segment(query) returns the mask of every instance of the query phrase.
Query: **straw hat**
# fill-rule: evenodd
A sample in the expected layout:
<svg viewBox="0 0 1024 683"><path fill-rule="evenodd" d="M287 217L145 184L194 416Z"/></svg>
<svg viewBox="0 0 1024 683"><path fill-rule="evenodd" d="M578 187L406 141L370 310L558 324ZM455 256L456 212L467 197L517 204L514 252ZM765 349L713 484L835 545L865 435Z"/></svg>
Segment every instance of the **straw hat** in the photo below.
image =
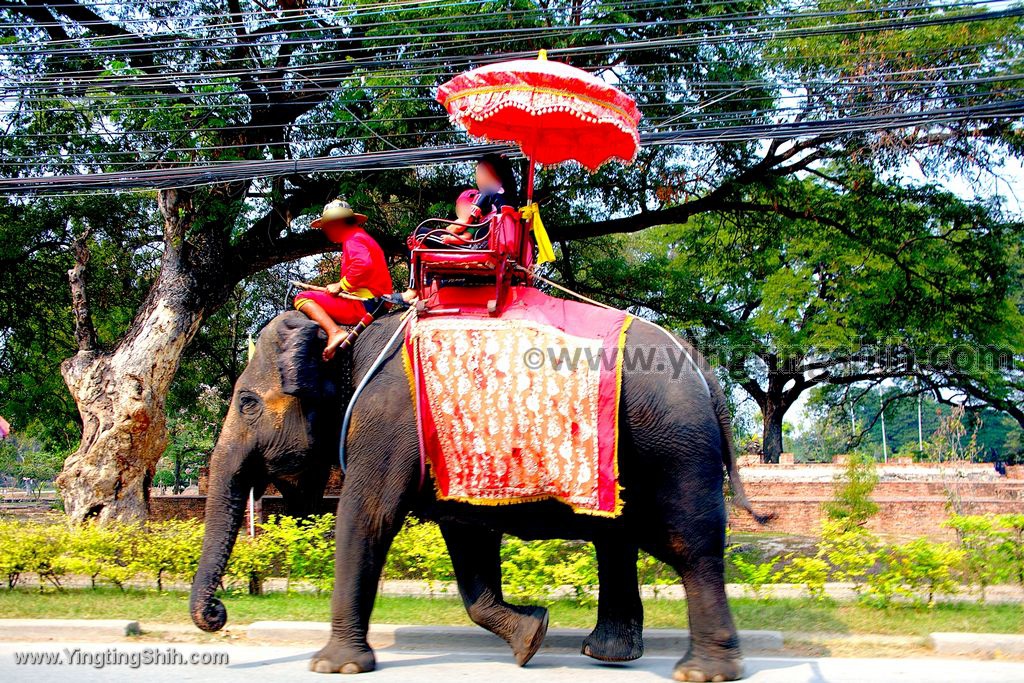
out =
<svg viewBox="0 0 1024 683"><path fill-rule="evenodd" d="M316 228L320 228L329 223L338 222L346 222L361 226L368 220L366 215L355 212L347 202L336 199L325 205L321 217L315 220L311 223L311 227Z"/></svg>

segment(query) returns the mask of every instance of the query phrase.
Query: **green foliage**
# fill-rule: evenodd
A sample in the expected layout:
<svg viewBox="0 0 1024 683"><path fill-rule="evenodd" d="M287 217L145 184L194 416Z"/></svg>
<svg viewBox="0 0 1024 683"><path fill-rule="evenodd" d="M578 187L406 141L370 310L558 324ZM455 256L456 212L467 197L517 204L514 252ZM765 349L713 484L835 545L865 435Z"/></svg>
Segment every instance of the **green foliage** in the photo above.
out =
<svg viewBox="0 0 1024 683"><path fill-rule="evenodd" d="M43 590L43 582L48 581L59 588L59 578L66 572L64 553L68 535L66 528L60 525L31 523L23 524L7 520L0 520L0 573L6 577L8 588L13 589L19 582L24 573L36 573L39 578L39 589Z"/></svg>
<svg viewBox="0 0 1024 683"><path fill-rule="evenodd" d="M197 570L202 543L203 533L203 525L198 520L169 520L161 522L150 523L130 529L133 545L130 567L138 574L155 580L158 592L163 590L163 579L175 579L189 582Z"/></svg>
<svg viewBox="0 0 1024 683"><path fill-rule="evenodd" d="M237 538L225 572L228 588L235 588L238 582L247 584L249 593L256 595L262 594L262 586L264 581L272 572L276 555L276 549L270 536L263 534L252 536L243 533Z"/></svg>
<svg viewBox="0 0 1024 683"><path fill-rule="evenodd" d="M549 602L554 589L566 586L572 590L573 597L581 604L593 604L596 599L593 589L597 584L597 564L592 545L554 540L546 540L526 542L513 537L507 537L501 547L501 563L503 587L510 596L524 600Z"/></svg>
<svg viewBox="0 0 1024 683"><path fill-rule="evenodd" d="M451 581L455 580L454 571L440 530L435 523L419 521L410 516L394 540L390 549L384 571L384 578L418 580L422 580L431 583L438 581Z"/></svg>
<svg viewBox="0 0 1024 683"><path fill-rule="evenodd" d="M1021 396L1020 365L997 370L986 355L988 349L1001 349L1014 359L1024 359L1024 329L1019 306L1024 269L1018 254L1023 226L995 206L969 202L937 186L906 188L871 170L872 157L859 161L838 159L821 167L817 179L775 179L770 187L747 188L724 194L723 203L761 208L700 213L683 224L654 228L634 236L610 238L573 250L572 270L589 291L599 291L620 304L642 305L656 313L662 321L688 335L727 373L725 380L745 390L771 420L779 421L800 394L821 382L834 383L833 404L842 400L842 392L862 391L855 384L887 376L902 382L909 357L926 365L922 370L938 387L969 383L978 395ZM835 451L849 439L849 414L815 448ZM963 364L947 358L953 342L977 352ZM1012 402L994 402L996 409L1013 410Z"/></svg>
<svg viewBox="0 0 1024 683"><path fill-rule="evenodd" d="M760 561L753 559L746 553L739 549L734 547L730 551L727 557L729 563L734 569L739 582L745 584L750 588L756 599L768 597L770 591L766 587L775 582L777 577L776 566L782 558L772 558L766 561Z"/></svg>
<svg viewBox="0 0 1024 683"><path fill-rule="evenodd" d="M870 496L878 482L878 477L873 459L860 453L850 453L848 458L845 470L838 478L834 499L824 504L824 508L827 518L842 523L845 527L861 526L878 511L878 505L871 501Z"/></svg>
<svg viewBox="0 0 1024 683"><path fill-rule="evenodd" d="M816 387L809 392L805 414L809 424L790 445L798 460L830 462L834 455L848 452L854 436L851 432L851 411L854 415L858 431L865 430L856 448L880 461L883 455L881 420L878 415L881 398L885 401L886 438L890 457L909 457L915 462L949 460L955 448L955 458L982 461L999 460L1013 462L1020 448L1015 441L1022 432L1021 426L1011 416L993 409L976 410L962 416L961 441L939 445L943 421L949 418L954 409L936 401L931 395L917 396L913 394L921 388L919 382L894 380L893 385L879 395L861 398L852 406L847 387L829 385ZM921 405L921 422L924 450L919 447L918 410L919 398ZM975 446L968 450L972 438Z"/></svg>
<svg viewBox="0 0 1024 683"><path fill-rule="evenodd" d="M49 450L40 441L25 434L10 436L0 442L0 480L8 476L17 488L29 484L33 495L38 499L43 487L52 483L59 473L66 453ZM33 430L38 431L39 424L35 423Z"/></svg>
<svg viewBox="0 0 1024 683"><path fill-rule="evenodd" d="M318 592L330 591L334 582L334 555L335 551L334 536L335 517L331 513L302 519L298 525L300 532L299 543L291 548L295 555L291 563L292 571L313 585ZM279 517L276 523L282 523L288 517Z"/></svg>
<svg viewBox="0 0 1024 683"><path fill-rule="evenodd" d="M1015 514L993 515L952 515L945 524L956 531L960 549L964 553L963 566L964 573L971 583L981 587L983 600L985 587L991 584L1006 582L1015 582L1024 586L1024 515Z"/></svg>
<svg viewBox="0 0 1024 683"><path fill-rule="evenodd" d="M38 199L29 202L0 198L0 339L0 413L11 422L14 433L36 443L43 451L61 458L76 447L80 432L77 410L65 387L59 365L76 351L67 272L74 262L70 243L89 226L93 231L89 241L92 251L88 272L93 321L101 344L108 344L129 324L155 271L158 256L143 236L150 232L145 224L152 214L151 198L134 195Z"/></svg>
<svg viewBox="0 0 1024 683"><path fill-rule="evenodd" d="M7 53L3 83L16 98L7 111L0 173L4 178L289 158L441 145L463 141L426 93L479 57L484 30L489 54L571 47L573 64L605 73L640 101L647 121L695 127L919 112L1013 99L1019 84L1022 28L1018 18L857 31L857 22L935 16L929 3L811 1L766 20L780 6L758 0L721 4L508 1L464 4L347 2L315 16L278 16L251 3L206 2L48 5L44 12L20 2L1 8L0 41ZM963 198L934 183L959 172L972 179L1022 155L1022 138L1013 122L963 116L939 124L892 131L876 127L808 138L644 148L633 166L607 165L593 175L573 167L546 170L539 182L552 231L572 238L603 219L660 216L661 225L633 235L563 243L562 274L589 294L649 312L692 336L726 365L727 383L744 388L775 421L815 382L832 382L845 387L880 370L861 359L888 343L917 352L954 341L1009 350L1015 369L962 368L951 362L916 367L941 387L970 387L969 394L1005 412L1020 404L1022 358L1020 222L995 198ZM324 198L340 193L371 213L371 228L393 245L424 217L449 211L454 187L471 177L467 166L327 176L268 178L190 190L185 236L164 236L153 193L0 201L0 411L22 430L38 418L40 439L51 454L67 453L79 435L76 412L60 380L59 362L75 352L66 279L72 237L91 228L88 285L100 345L107 349L126 335L168 248L190 247L184 301L195 301L207 317L188 349L167 405L172 417L188 421L205 384L226 397L243 364L245 332L258 328L285 299L281 282L250 271L322 249L301 232ZM160 481L179 457L207 439L174 433ZM844 439L835 429L813 448L816 459ZM722 29L766 39L722 40ZM166 51L181 36L195 49ZM240 48L228 48L224 35L238 37ZM926 184L906 170L921 166ZM975 10L941 10L942 17Z"/></svg>
<svg viewBox="0 0 1024 683"><path fill-rule="evenodd" d="M981 590L980 600L984 602L986 586L1007 579L1007 568L999 562L999 552L1002 539L997 530L996 520L992 517L959 515L954 514L943 524L956 531L960 549L963 553L963 570L971 583L979 586Z"/></svg>
<svg viewBox="0 0 1024 683"><path fill-rule="evenodd" d="M780 571L773 575L773 579L779 582L801 584L805 586L812 597L817 600L826 599L825 584L829 576L830 567L829 563L819 557L798 556L792 558Z"/></svg>
<svg viewBox="0 0 1024 683"><path fill-rule="evenodd" d="M679 579L678 574L669 566L645 552L641 551L638 558L638 580L640 585L653 587L654 596L658 597L661 586L678 584ZM730 566L727 564L727 571Z"/></svg>
<svg viewBox="0 0 1024 683"><path fill-rule="evenodd" d="M260 532L266 536L266 543L274 550L273 555L274 565L278 575L286 578L286 592L291 590L293 580L302 578L297 570L303 561L304 544L307 539L306 522L292 517L273 515L264 523L260 524Z"/></svg>
<svg viewBox="0 0 1024 683"><path fill-rule="evenodd" d="M69 573L84 575L90 578L93 588L97 587L97 580L107 581L123 590L125 582L134 576L138 568L138 564L133 558L138 540L132 537L140 531L138 526L103 526L92 524L87 524L75 529L68 539L65 567Z"/></svg>
<svg viewBox="0 0 1024 683"><path fill-rule="evenodd" d="M1007 514L998 516L998 522L1005 531L1003 541L1000 545L1000 554L1009 565L1009 571L1019 585L1024 586L1024 514Z"/></svg>
<svg viewBox="0 0 1024 683"><path fill-rule="evenodd" d="M935 598L939 595L956 593L960 586L955 575L955 568L964 560L964 552L948 544L931 542L926 539L916 539L905 544L885 547L880 554L882 570L868 576L864 596L868 602L887 607L894 599L901 598L912 604L924 604L930 607L935 604Z"/></svg>
<svg viewBox="0 0 1024 683"><path fill-rule="evenodd" d="M853 582L867 605L933 604L938 596L956 592L962 583L984 586L994 582L1019 581L1024 569L1024 515L1002 515L993 517L953 517L948 524L961 534L961 547L920 539L899 545L884 545L861 526L847 526L845 518L824 522L821 541L813 555L786 554L763 559L754 547L733 545L726 555L729 579L748 585L756 600L769 599L772 583L801 583L815 600L825 600L825 583L834 580ZM190 582L196 570L202 539L202 525L196 521L169 521L142 525L80 526L0 520L0 573L14 589L27 574L39 575L40 583L60 587L63 575L89 576L95 589L107 583L124 590L129 581L142 579L162 592L166 581ZM292 592L300 581L321 594L333 586L334 516L329 514L302 519L275 517L260 525L256 537L239 536L226 569L226 587L259 594L268 577L286 577L286 592ZM501 547L504 592L516 600L550 603L567 597L580 607L596 605L598 575L596 559L591 544L556 540L524 541L508 536ZM386 578L446 583L455 579L442 537L436 524L410 519L396 537L387 560ZM665 565L642 553L637 569L642 585L676 584L679 578Z"/></svg>
<svg viewBox="0 0 1024 683"><path fill-rule="evenodd" d="M878 560L878 548L880 544L877 538L862 526L848 524L846 519L834 520L825 519L822 524L821 539L819 543L817 557L831 565L831 576L834 580L854 582L858 587Z"/></svg>

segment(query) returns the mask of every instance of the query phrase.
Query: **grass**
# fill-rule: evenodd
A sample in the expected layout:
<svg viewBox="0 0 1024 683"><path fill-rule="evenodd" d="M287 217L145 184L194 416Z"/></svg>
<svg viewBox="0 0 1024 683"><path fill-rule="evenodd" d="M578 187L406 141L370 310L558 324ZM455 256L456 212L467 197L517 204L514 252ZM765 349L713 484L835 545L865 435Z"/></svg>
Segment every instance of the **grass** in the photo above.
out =
<svg viewBox="0 0 1024 683"><path fill-rule="evenodd" d="M854 603L818 602L808 599L731 600L734 617L740 629L767 629L816 633L877 634L919 636L936 631L1024 633L1024 610L1018 605L940 604L932 608L898 607L880 609ZM189 623L187 592L122 591L106 588L40 592L28 588L0 591L0 615L6 618L131 618L146 623ZM328 595L274 593L262 596L230 593L222 597L229 613L229 624L236 626L260 620L328 621L330 613ZM372 618L377 623L440 625L470 625L460 600L454 598L380 597ZM650 628L685 628L687 624L684 601L650 600L645 602L645 625ZM564 599L551 604L551 626L590 628L596 620L596 609Z"/></svg>

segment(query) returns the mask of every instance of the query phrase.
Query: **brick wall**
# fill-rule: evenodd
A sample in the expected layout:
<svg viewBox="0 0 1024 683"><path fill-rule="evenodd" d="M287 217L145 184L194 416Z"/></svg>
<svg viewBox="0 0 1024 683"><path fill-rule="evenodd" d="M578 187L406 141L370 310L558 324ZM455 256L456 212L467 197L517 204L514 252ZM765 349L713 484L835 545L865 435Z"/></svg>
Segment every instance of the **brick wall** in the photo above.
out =
<svg viewBox="0 0 1024 683"><path fill-rule="evenodd" d="M340 493L342 481L340 467L334 467L331 470L325 492L329 495L337 495ZM200 495L206 495L208 486L209 474L209 467L204 467L200 469L198 481L198 491ZM280 495L278 490L272 484L268 486L265 496L276 496Z"/></svg>
<svg viewBox="0 0 1024 683"><path fill-rule="evenodd" d="M999 476L990 463L965 463L957 466L901 462L878 466L880 480L872 496L880 510L868 526L877 533L898 537L926 536L936 539L953 539L952 532L941 525L949 515L947 489L951 487L959 494L964 514L1024 513L1024 466L1007 467L1007 476ZM759 512L776 514L774 520L762 528L744 511L731 510L730 525L736 531L762 530L801 535L817 535L822 516L822 504L833 497L836 476L842 473L843 458L839 455L836 462L823 464L796 464L787 453L778 465L761 465L757 456L740 456L740 473L751 501ZM150 519L203 518L205 495L151 497ZM257 517L261 520L284 511L283 500L271 488L258 505ZM334 512L341 483L339 470L334 469L321 512ZM205 475L201 480L201 492L205 490Z"/></svg>
<svg viewBox="0 0 1024 683"><path fill-rule="evenodd" d="M869 522L869 528L879 534L897 537L917 537L924 536L937 540L953 540L955 534L941 525L948 517L947 502L944 497L921 499L876 499L879 506L878 514ZM758 513L773 513L777 516L765 526L759 526L746 512L734 509L730 513L730 528L734 531L768 531L791 534L812 536L817 535L822 517L822 505L828 497L761 497L750 499ZM968 514L1000 514L1012 512L1024 513L1024 501L1017 502L968 500L963 502L963 513Z"/></svg>
<svg viewBox="0 0 1024 683"><path fill-rule="evenodd" d="M953 533L941 525L949 516L949 490L955 491L961 501L962 512L966 514L1024 513L1024 477L999 476L990 463L965 463L957 466L904 462L878 466L880 478L872 497L879 506L879 512L868 525L872 530L883 535L902 537L926 536L935 539L952 540ZM841 461L830 464L791 464L765 465L747 459L740 471L749 497L759 513L774 513L777 517L762 528L744 511L732 511L730 521L731 528L738 531L766 530L803 535L815 535L820 527L823 504L833 497L836 477L843 470Z"/></svg>
<svg viewBox="0 0 1024 683"><path fill-rule="evenodd" d="M150 509L149 519L155 521L161 521L169 519L203 519L205 512L205 503L206 497L201 495L193 496L177 495L179 496L155 496L150 499ZM284 500L278 495L266 495L256 503L258 521L265 521L271 514L284 514ZM337 496L326 495L318 513L336 512L337 507Z"/></svg>

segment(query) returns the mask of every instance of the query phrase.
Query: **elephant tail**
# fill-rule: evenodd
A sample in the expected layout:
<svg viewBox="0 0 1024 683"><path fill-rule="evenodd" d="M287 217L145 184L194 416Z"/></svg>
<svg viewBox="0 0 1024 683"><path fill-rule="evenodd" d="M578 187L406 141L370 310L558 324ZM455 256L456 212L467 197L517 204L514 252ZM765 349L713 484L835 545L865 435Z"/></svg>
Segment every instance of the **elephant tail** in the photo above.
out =
<svg viewBox="0 0 1024 683"><path fill-rule="evenodd" d="M739 474L734 453L734 441L729 412L721 388L717 392L713 392L712 399L722 435L722 460L727 472L732 492L732 504L748 512L758 524L762 525L766 524L776 517L775 513L761 514L755 510L747 497L744 485Z"/></svg>

